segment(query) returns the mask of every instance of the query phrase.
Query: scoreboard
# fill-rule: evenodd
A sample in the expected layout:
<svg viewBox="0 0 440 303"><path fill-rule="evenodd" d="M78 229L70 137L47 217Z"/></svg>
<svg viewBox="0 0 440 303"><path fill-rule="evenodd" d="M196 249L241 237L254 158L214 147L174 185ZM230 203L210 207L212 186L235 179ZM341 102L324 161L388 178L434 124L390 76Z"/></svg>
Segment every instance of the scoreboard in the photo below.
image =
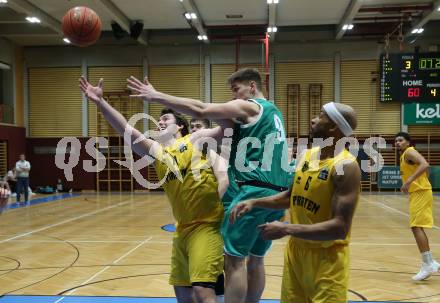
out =
<svg viewBox="0 0 440 303"><path fill-rule="evenodd" d="M435 102L440 103L440 52L432 53L389 54L388 59L383 53L380 60L381 90L381 102L387 102L395 101L402 102Z"/></svg>

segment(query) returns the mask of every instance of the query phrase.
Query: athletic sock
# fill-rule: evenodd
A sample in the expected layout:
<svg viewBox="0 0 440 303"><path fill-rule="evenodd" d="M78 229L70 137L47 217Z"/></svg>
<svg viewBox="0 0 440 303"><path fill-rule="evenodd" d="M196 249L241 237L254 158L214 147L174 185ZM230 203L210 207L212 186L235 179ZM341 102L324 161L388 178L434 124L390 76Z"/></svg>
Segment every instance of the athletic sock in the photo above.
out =
<svg viewBox="0 0 440 303"><path fill-rule="evenodd" d="M430 264L433 262L432 253L430 251L426 251L426 252L421 253L422 257L422 259L424 263L429 265Z"/></svg>

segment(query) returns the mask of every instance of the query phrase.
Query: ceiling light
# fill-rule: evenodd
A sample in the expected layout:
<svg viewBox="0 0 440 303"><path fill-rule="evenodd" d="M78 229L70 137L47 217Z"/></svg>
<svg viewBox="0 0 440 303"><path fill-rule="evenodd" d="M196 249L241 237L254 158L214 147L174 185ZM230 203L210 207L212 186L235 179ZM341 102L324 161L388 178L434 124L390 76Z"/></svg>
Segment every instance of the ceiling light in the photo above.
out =
<svg viewBox="0 0 440 303"><path fill-rule="evenodd" d="M63 38L63 41L68 44L72 43L71 42L68 38Z"/></svg>
<svg viewBox="0 0 440 303"><path fill-rule="evenodd" d="M277 27L272 27L272 31L275 32L277 32Z"/></svg>
<svg viewBox="0 0 440 303"><path fill-rule="evenodd" d="M268 33L272 32L272 27L268 27L267 30L267 32L270 32Z"/></svg>
<svg viewBox="0 0 440 303"><path fill-rule="evenodd" d="M0 62L0 70L3 69L7 69L7 70L11 69L11 66L4 63Z"/></svg>
<svg viewBox="0 0 440 303"><path fill-rule="evenodd" d="M186 12L184 15L187 20L197 19L197 15L194 13Z"/></svg>
<svg viewBox="0 0 440 303"><path fill-rule="evenodd" d="M352 30L354 26L353 24L349 24L348 26L348 30Z"/></svg>
<svg viewBox="0 0 440 303"><path fill-rule="evenodd" d="M3 4L9 2L6 0L0 0L0 4Z"/></svg>
<svg viewBox="0 0 440 303"><path fill-rule="evenodd" d="M344 24L342 28L343 30L347 30L348 29L348 25L346 24Z"/></svg>
<svg viewBox="0 0 440 303"><path fill-rule="evenodd" d="M274 4L278 4L279 2L279 0L273 0L273 1Z"/></svg>
<svg viewBox="0 0 440 303"><path fill-rule="evenodd" d="M41 20L39 18L35 17L26 17L26 20L31 23L41 23Z"/></svg>
<svg viewBox="0 0 440 303"><path fill-rule="evenodd" d="M440 5L437 10L440 11Z"/></svg>
<svg viewBox="0 0 440 303"><path fill-rule="evenodd" d="M342 28L344 30L349 30L353 29L354 25L352 24L344 24Z"/></svg>
<svg viewBox="0 0 440 303"><path fill-rule="evenodd" d="M273 2L273 0L267 0L267 4L272 4Z"/></svg>

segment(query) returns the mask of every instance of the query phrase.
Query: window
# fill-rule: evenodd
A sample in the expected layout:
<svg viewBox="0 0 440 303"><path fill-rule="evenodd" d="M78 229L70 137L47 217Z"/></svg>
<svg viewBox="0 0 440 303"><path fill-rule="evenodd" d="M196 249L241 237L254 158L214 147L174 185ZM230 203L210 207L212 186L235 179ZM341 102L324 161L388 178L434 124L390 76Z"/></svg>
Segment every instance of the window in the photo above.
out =
<svg viewBox="0 0 440 303"><path fill-rule="evenodd" d="M14 110L13 89L13 75L12 70L10 66L4 63L0 62L0 123L5 123L14 124Z"/></svg>

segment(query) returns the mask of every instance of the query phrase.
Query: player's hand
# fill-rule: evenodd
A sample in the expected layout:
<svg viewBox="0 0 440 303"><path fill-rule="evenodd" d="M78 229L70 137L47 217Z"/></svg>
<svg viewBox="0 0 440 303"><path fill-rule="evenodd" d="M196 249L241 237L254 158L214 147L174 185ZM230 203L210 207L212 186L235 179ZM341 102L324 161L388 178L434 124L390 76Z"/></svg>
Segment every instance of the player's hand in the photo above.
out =
<svg viewBox="0 0 440 303"><path fill-rule="evenodd" d="M0 214L6 205L7 204L11 193L9 189L9 186L7 182L2 182L2 184L0 184Z"/></svg>
<svg viewBox="0 0 440 303"><path fill-rule="evenodd" d="M101 78L98 83L97 87L92 86L84 77L83 75L79 80L79 85L81 90L88 99L96 103L97 104L102 101L103 91L103 79Z"/></svg>
<svg viewBox="0 0 440 303"><path fill-rule="evenodd" d="M261 236L264 240L272 240L279 239L287 235L288 235L287 230L287 224L278 221L274 221L274 222L264 224L257 226L260 230Z"/></svg>
<svg viewBox="0 0 440 303"><path fill-rule="evenodd" d="M253 209L254 205L251 201L244 201L246 202L241 202L234 206L232 210L231 211L229 218L229 222L232 224L234 224L237 219L238 219L246 213L250 212Z"/></svg>
<svg viewBox="0 0 440 303"><path fill-rule="evenodd" d="M405 182L402 186L400 190L402 190L400 191L406 194L408 194L410 185L410 183Z"/></svg>
<svg viewBox="0 0 440 303"><path fill-rule="evenodd" d="M152 100L157 96L157 92L155 88L149 82L147 77L144 78L144 82L142 82L133 76L129 76L131 77L127 80L127 88L132 91L132 95L129 96L132 97L142 98L147 101L151 101Z"/></svg>

